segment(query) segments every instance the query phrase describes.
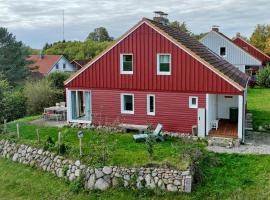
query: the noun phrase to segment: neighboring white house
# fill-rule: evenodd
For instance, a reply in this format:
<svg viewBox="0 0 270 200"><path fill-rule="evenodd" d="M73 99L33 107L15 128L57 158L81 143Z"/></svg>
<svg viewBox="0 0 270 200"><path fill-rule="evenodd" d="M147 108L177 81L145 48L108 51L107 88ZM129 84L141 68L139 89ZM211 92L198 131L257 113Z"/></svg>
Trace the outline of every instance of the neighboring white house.
<svg viewBox="0 0 270 200"><path fill-rule="evenodd" d="M213 27L211 31L199 41L202 43L214 52L229 62L234 65L243 72L244 72L249 68L253 67L260 68L262 67L262 62L240 47L233 43L233 41L222 33L221 33L217 27Z"/></svg>
<svg viewBox="0 0 270 200"><path fill-rule="evenodd" d="M29 67L33 73L37 73L42 76L45 76L53 72L58 71L72 72L76 71L76 70L75 66L70 63L63 55L32 55L27 59L32 62L29 66Z"/></svg>

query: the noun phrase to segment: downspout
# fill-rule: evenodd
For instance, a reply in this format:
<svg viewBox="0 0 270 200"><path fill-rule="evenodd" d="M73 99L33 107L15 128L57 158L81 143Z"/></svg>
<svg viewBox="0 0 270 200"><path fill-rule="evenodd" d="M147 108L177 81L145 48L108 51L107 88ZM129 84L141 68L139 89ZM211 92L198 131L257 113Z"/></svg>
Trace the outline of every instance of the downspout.
<svg viewBox="0 0 270 200"><path fill-rule="evenodd" d="M248 85L250 78L251 77L249 77L246 84L244 92L244 96L243 101L244 99L243 104L243 108L245 112L244 113L243 124L242 138L242 142L245 143L245 132L246 134L245 123L246 119L247 105L246 107L247 103L246 104L247 100L247 93Z"/></svg>

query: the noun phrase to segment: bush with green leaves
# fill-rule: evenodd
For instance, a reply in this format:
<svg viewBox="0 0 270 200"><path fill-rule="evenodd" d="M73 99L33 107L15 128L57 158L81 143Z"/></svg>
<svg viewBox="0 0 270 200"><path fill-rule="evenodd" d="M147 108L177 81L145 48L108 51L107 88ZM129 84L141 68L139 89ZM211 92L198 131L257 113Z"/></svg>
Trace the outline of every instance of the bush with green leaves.
<svg viewBox="0 0 270 200"><path fill-rule="evenodd" d="M60 72L54 72L49 74L46 78L51 84L52 87L56 89L64 90L64 81L68 79L70 77L70 73L68 72L62 72L58 71Z"/></svg>
<svg viewBox="0 0 270 200"><path fill-rule="evenodd" d="M8 81L3 78L4 77L0 75L0 123L3 123L4 120L11 121L20 118L24 117L26 114L26 99L21 90L15 89L9 85Z"/></svg>
<svg viewBox="0 0 270 200"><path fill-rule="evenodd" d="M42 113L44 108L47 107L55 105L55 103L59 101L58 100L59 95L61 95L63 91L60 91L52 87L50 82L46 79L42 79L42 80L35 82L27 82L24 88L24 94L26 98L27 109L27 113L30 114L38 114Z"/></svg>
<svg viewBox="0 0 270 200"><path fill-rule="evenodd" d="M257 76L257 84L261 87L270 88L270 67L269 65L263 68L264 69L259 70L259 72Z"/></svg>
<svg viewBox="0 0 270 200"><path fill-rule="evenodd" d="M44 141L43 149L46 150L51 150L55 148L55 143L52 137L50 136L49 135L46 139L45 143Z"/></svg>

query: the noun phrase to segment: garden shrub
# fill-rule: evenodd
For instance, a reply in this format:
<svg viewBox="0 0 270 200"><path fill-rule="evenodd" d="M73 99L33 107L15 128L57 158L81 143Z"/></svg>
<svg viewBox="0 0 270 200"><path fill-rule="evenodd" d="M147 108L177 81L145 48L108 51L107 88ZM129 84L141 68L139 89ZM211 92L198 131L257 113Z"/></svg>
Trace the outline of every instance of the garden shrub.
<svg viewBox="0 0 270 200"><path fill-rule="evenodd" d="M5 98L5 119L8 121L10 121L24 117L26 115L27 107L26 102L26 98L20 90L13 90L11 91L6 93Z"/></svg>
<svg viewBox="0 0 270 200"><path fill-rule="evenodd" d="M54 148L55 147L55 143L52 137L51 136L47 136L47 138L45 142L44 143L43 149L46 150L50 150Z"/></svg>
<svg viewBox="0 0 270 200"><path fill-rule="evenodd" d="M59 154L62 155L66 154L66 152L67 152L69 148L65 143L61 143L59 146Z"/></svg>
<svg viewBox="0 0 270 200"><path fill-rule="evenodd" d="M25 97L20 90L15 89L11 87L5 79L0 75L0 123L3 123L4 120L11 121L20 118L24 117L26 114L26 99Z"/></svg>
<svg viewBox="0 0 270 200"><path fill-rule="evenodd" d="M262 87L270 88L270 67L269 65L263 68L264 69L259 70L259 72L257 76L257 84Z"/></svg>
<svg viewBox="0 0 270 200"><path fill-rule="evenodd" d="M26 83L24 90L24 94L26 97L27 109L27 113L30 114L38 114L42 113L44 108L50 106L55 105L58 99L57 98L59 94L59 90L53 88L48 80L44 79L36 82L30 82Z"/></svg>
<svg viewBox="0 0 270 200"><path fill-rule="evenodd" d="M50 74L47 77L46 76L47 80L52 84L50 85L56 89L64 90L64 81L68 79L70 77L70 73L66 72L54 72Z"/></svg>

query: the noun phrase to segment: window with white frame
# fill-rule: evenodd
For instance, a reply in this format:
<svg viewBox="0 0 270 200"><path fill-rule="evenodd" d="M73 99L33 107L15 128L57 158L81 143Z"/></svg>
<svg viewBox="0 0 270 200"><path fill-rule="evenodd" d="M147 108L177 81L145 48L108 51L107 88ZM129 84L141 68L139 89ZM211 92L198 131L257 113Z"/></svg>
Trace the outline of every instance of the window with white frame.
<svg viewBox="0 0 270 200"><path fill-rule="evenodd" d="M59 69L59 64L57 62L56 67L56 69Z"/></svg>
<svg viewBox="0 0 270 200"><path fill-rule="evenodd" d="M160 75L171 75L171 55L169 54L158 54L157 57L157 74Z"/></svg>
<svg viewBox="0 0 270 200"><path fill-rule="evenodd" d="M121 94L121 113L128 114L134 114L134 94Z"/></svg>
<svg viewBox="0 0 270 200"><path fill-rule="evenodd" d="M63 63L63 69L66 69L66 63Z"/></svg>
<svg viewBox="0 0 270 200"><path fill-rule="evenodd" d="M198 108L198 97L194 96L190 96L189 99L189 108Z"/></svg>
<svg viewBox="0 0 270 200"><path fill-rule="evenodd" d="M226 57L226 47L220 47L220 56L224 57L225 55Z"/></svg>
<svg viewBox="0 0 270 200"><path fill-rule="evenodd" d="M120 68L121 74L133 74L133 55L131 54L121 54L120 57Z"/></svg>
<svg viewBox="0 0 270 200"><path fill-rule="evenodd" d="M147 115L153 115L151 116L155 115L155 95L147 95Z"/></svg>

